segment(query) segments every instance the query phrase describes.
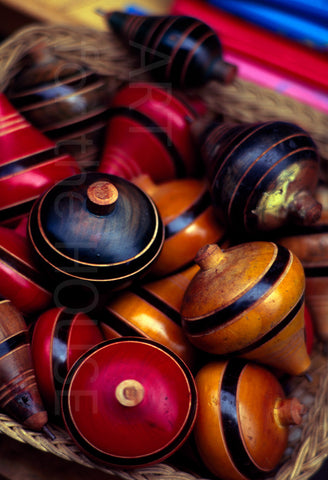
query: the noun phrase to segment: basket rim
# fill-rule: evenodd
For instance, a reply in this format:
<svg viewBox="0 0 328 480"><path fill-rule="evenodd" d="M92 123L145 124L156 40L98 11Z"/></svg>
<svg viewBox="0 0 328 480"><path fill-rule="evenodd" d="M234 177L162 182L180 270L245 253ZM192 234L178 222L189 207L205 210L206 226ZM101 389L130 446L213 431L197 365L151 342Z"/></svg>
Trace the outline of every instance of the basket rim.
<svg viewBox="0 0 328 480"><path fill-rule="evenodd" d="M80 61L85 65L112 79L114 89L127 82L140 80L131 76L131 69L135 67L135 61L110 31L106 32L83 26L60 25L45 25L37 23L22 28L0 44L0 92L4 92L13 77L22 67L22 63L28 51L44 42L61 58L71 61ZM227 121L240 122L263 121L275 119L290 121L297 119L297 123L311 134L318 146L321 158L328 164L328 115L282 94L237 78L233 85L223 86L213 82L199 89L189 91L192 95L196 93L213 112L223 114ZM290 459L284 463L274 477L275 480L300 479L305 480L316 472L328 455L328 360L317 349L314 354L315 358L321 360L319 368L312 373L320 377L318 394L310 411L307 423L302 430L302 437L298 448ZM103 467L91 461L81 453L65 431L55 428L58 437L55 443L47 439L41 433L27 431L19 424L5 415L0 414L0 431L17 440L83 465L102 470L114 476L128 480L135 477L133 472ZM157 465L136 470L136 480L144 479L172 479L191 480L199 478L163 463Z"/></svg>

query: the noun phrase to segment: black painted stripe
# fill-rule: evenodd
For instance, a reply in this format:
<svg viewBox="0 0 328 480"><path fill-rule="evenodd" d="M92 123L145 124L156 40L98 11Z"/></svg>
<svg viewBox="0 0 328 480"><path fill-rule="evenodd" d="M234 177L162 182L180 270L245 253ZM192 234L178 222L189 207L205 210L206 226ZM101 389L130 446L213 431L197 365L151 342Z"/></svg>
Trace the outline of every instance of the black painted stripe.
<svg viewBox="0 0 328 480"><path fill-rule="evenodd" d="M304 293L297 303L289 313L275 326L271 330L251 344L244 348L233 352L234 355L244 355L250 352L255 350L271 340L281 332L287 325L291 323L300 310L304 302Z"/></svg>
<svg viewBox="0 0 328 480"><path fill-rule="evenodd" d="M54 159L58 156L57 155L55 147L52 147L37 153L20 158L4 165L0 166L0 178L4 178L18 173L25 170Z"/></svg>
<svg viewBox="0 0 328 480"><path fill-rule="evenodd" d="M132 287L132 291L141 298L148 303L161 312L169 318L175 323L181 327L181 317L180 312L176 310L154 294L152 292L141 286L136 285Z"/></svg>
<svg viewBox="0 0 328 480"><path fill-rule="evenodd" d="M199 216L207 210L212 204L210 195L207 189L201 196L197 198L195 202L187 209L170 222L165 226L165 238L167 239L182 231L195 221L197 218Z"/></svg>
<svg viewBox="0 0 328 480"><path fill-rule="evenodd" d="M37 285L38 285L43 289L47 291L51 292L51 287L47 280L47 277L31 267L25 263L20 259L16 257L6 250L0 245L0 261L8 265L10 269L14 270L19 274L25 277L30 280Z"/></svg>
<svg viewBox="0 0 328 480"><path fill-rule="evenodd" d="M233 463L238 471L245 477L253 480L262 478L270 472L267 470L262 470L253 462L245 448L240 432L238 421L237 390L240 377L247 363L241 359L236 358L229 361L225 369L222 379L220 395L220 409L222 421L222 431L227 449Z"/></svg>
<svg viewBox="0 0 328 480"><path fill-rule="evenodd" d="M291 255L288 249L280 245L277 245L277 254L270 268L258 282L243 295L231 304L215 313L205 317L194 320L184 320L184 327L190 335L194 335L205 334L231 320L250 308L263 296L267 293L278 280L284 272L290 260Z"/></svg>
<svg viewBox="0 0 328 480"><path fill-rule="evenodd" d="M164 130L150 118L144 114L136 110L132 109L128 107L112 107L108 113L110 118L116 115L121 115L131 119L139 123L152 133L160 142L164 148L169 154L172 159L175 169L177 178L181 178L187 175L185 163L178 150L172 141L172 140ZM156 159L153 160L156 162Z"/></svg>
<svg viewBox="0 0 328 480"><path fill-rule="evenodd" d="M156 57L161 59L161 61L165 63L165 65L171 61L171 50L168 54L164 54L163 49L163 40L167 34L170 29L174 27L174 24L178 23L180 18L179 16L168 16L163 23L159 18L157 29L156 27L155 35L152 36L149 41L149 44L144 46L148 47L148 52L146 52L146 56L148 65L152 63Z"/></svg>
<svg viewBox="0 0 328 480"><path fill-rule="evenodd" d="M234 149L236 144L238 144L243 137L249 135L250 126L246 125L242 127L238 125L233 127L229 125L215 123L213 122L204 132L201 136L200 140L202 141L201 151L207 166L208 177L211 183L211 187L212 189L219 185L220 179L219 173L225 158L229 153L231 149Z"/></svg>
<svg viewBox="0 0 328 480"><path fill-rule="evenodd" d="M37 195L31 200L23 201L19 204L5 208L1 209L0 207L0 221L3 222L7 222L5 221L16 219L30 212L30 211L37 197L38 199L38 195Z"/></svg>
<svg viewBox="0 0 328 480"><path fill-rule="evenodd" d="M216 157L217 165L217 170L215 173L212 184L218 186L220 183L221 178L226 178L227 169L231 168L231 158L238 149L245 149L248 142L252 142L254 135L259 135L261 131L268 125L266 124L258 124L254 126L246 124L241 126L237 125L230 129L226 127L222 126L222 136L220 126L218 129L218 135L212 148L216 149L219 148L219 153Z"/></svg>
<svg viewBox="0 0 328 480"><path fill-rule="evenodd" d="M302 226L294 225L290 228L289 229L287 225L282 232L282 239L290 237L308 236L313 235L323 235L328 233L328 224L326 223L319 223L307 226Z"/></svg>
<svg viewBox="0 0 328 480"><path fill-rule="evenodd" d="M92 111L88 112L87 118L83 118L82 120L74 119L70 123L66 123L62 121L58 123L54 124L50 124L43 128L39 127L40 131L45 134L54 141L62 138L60 137L66 137L72 134L83 134L85 130L94 129L98 123L100 127L105 127L108 119L108 109L105 104L101 109L97 108L96 112Z"/></svg>
<svg viewBox="0 0 328 480"><path fill-rule="evenodd" d="M68 371L68 351L68 339L72 323L76 315L75 313L71 313L67 310L63 309L57 317L52 340L52 359L51 357L52 365L54 389L58 399L60 399L60 395L63 384Z"/></svg>
<svg viewBox="0 0 328 480"><path fill-rule="evenodd" d="M285 138L271 146L265 151L256 152L256 156L254 155L249 162L245 162L238 170L238 178L236 178L236 185L235 190L231 196L229 210L242 210L245 204L245 200L252 193L254 188L269 171L273 167L285 159L289 158L297 150L290 151L290 147L286 147L286 143L293 141L297 142L298 146L298 150L309 148L308 138L305 136L298 133ZM288 165L296 162L292 160L293 161L288 161ZM281 170L280 168L278 175Z"/></svg>
<svg viewBox="0 0 328 480"><path fill-rule="evenodd" d="M27 331L23 331L5 340L0 343L0 358L4 356L21 346L28 344L28 338Z"/></svg>
<svg viewBox="0 0 328 480"><path fill-rule="evenodd" d="M305 276L309 278L322 277L320 278L327 277L328 277L328 266L326 265L324 266L305 266L304 268Z"/></svg>
<svg viewBox="0 0 328 480"><path fill-rule="evenodd" d="M39 102L48 102L51 100L57 99L62 100L64 96L76 94L81 90L99 81L99 77L97 73L85 72L70 77L67 79L62 79L54 80L50 83L41 83L30 88L19 91L10 96L10 100L17 109L21 111L26 107L29 107L34 104L40 104ZM79 90L75 90L77 86Z"/></svg>
<svg viewBox="0 0 328 480"><path fill-rule="evenodd" d="M116 314L116 312L108 306L97 313L99 314L98 318L99 322L109 327L115 331L119 335L124 337L129 336L141 337L144 336L141 331L134 327L133 325Z"/></svg>
<svg viewBox="0 0 328 480"><path fill-rule="evenodd" d="M62 401L62 412L64 420L69 432L82 449L92 457L110 464L120 466L135 466L154 463L162 458L172 454L184 441L190 432L194 423L197 410L198 395L194 379L191 373L182 360L174 353L166 347L152 340L143 338L137 339L125 337L124 339L120 338L105 341L98 345L92 348L78 359L70 370L66 379L61 397ZM88 356L92 355L93 352L110 344L122 341L134 341L147 343L156 347L164 351L175 360L185 375L190 389L190 411L183 427L173 441L164 448L157 451L151 454L146 454L137 458L123 457L119 457L99 450L84 437L80 433L76 426L74 421L71 416L70 406L69 402L70 398L70 385L74 376L76 371Z"/></svg>
<svg viewBox="0 0 328 480"><path fill-rule="evenodd" d="M200 22L195 21L182 31L177 41L174 46L175 47L171 49L171 56L170 54L171 59L166 69L166 70L165 76L168 80L170 77L172 66L183 47L183 43L187 40L188 41L192 36L193 31L200 25ZM181 65L179 61L179 70L181 70Z"/></svg>
<svg viewBox="0 0 328 480"><path fill-rule="evenodd" d="M186 80L189 76L194 75L194 68L192 64L198 56L202 57L202 54L206 48L205 46L209 39L210 41L214 38L216 38L216 34L212 31L207 31L201 38L197 39L195 37L194 41L197 42L189 52L186 56L181 73L180 84L182 85L188 80ZM203 25L199 25L197 29L202 30ZM183 54L185 51L183 48L181 51ZM176 57L176 62L178 59Z"/></svg>

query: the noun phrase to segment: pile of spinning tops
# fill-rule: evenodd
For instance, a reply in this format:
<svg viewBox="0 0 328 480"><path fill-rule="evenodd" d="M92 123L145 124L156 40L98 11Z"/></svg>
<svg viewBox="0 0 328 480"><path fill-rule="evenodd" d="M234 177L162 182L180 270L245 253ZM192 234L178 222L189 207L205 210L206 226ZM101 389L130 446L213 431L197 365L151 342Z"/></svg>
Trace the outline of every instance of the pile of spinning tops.
<svg viewBox="0 0 328 480"><path fill-rule="evenodd" d="M152 81L134 81L120 86L114 93L108 89L106 77L57 58L42 44L27 55L20 69L0 96L0 409L30 430L42 431L52 439L51 424L63 427L86 456L102 465L131 470L174 458L189 441L207 474L221 480L244 480L272 476L286 450L290 426L301 424L307 409L297 397L288 397L285 378L307 375L311 362L313 333L322 344L328 341L327 307L328 275L323 273L328 264L327 186L319 182L319 152L313 138L296 123L278 121L233 124L209 113L194 91L213 80L224 86L233 83L238 74L236 67L224 61L219 37L204 23L186 16L141 16L112 11L104 16L108 26L152 77Z"/></svg>

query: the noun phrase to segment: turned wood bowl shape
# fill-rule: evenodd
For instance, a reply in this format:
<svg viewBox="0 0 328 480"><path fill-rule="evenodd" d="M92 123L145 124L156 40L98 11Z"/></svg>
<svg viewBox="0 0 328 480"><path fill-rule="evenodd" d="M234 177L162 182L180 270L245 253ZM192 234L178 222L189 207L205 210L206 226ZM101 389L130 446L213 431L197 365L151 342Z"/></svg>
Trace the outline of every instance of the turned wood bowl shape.
<svg viewBox="0 0 328 480"><path fill-rule="evenodd" d="M29 315L34 314L48 307L52 301L52 294L51 287L46 278L42 273L34 260L32 251L26 239L15 231L6 227L0 226L0 295L11 301L16 308L24 315Z"/></svg>
<svg viewBox="0 0 328 480"><path fill-rule="evenodd" d="M157 207L165 227L165 239L162 251L152 266L150 274L156 277L161 277L172 274L192 264L199 249L206 244L224 241L226 229L219 222L215 214L207 186L206 181L193 178L178 179L159 184L155 184L148 175L141 175L132 181L150 195Z"/></svg>
<svg viewBox="0 0 328 480"><path fill-rule="evenodd" d="M0 296L0 408L10 416L18 421L27 428L38 431L43 429L46 425L48 421L48 416L40 396L33 366L31 355L27 326L22 315L12 303L12 302Z"/></svg>
<svg viewBox="0 0 328 480"><path fill-rule="evenodd" d="M146 273L160 252L164 241L164 229L157 209L150 197L135 185L124 179L116 176L93 172L88 172L68 178L50 188L34 205L29 215L28 232L33 248L45 271L50 272L56 284L60 288L79 286L108 292L115 288L123 288Z"/></svg>
<svg viewBox="0 0 328 480"><path fill-rule="evenodd" d="M286 399L282 386L274 375L267 369L260 365L236 358L224 361L213 361L205 365L196 376L196 382L199 398L199 407L194 432L197 448L205 464L213 474L219 478L230 480L239 480L265 478L273 474L281 459L287 445L289 429L289 425L300 424L305 410L303 406L296 398Z"/></svg>
<svg viewBox="0 0 328 480"><path fill-rule="evenodd" d="M186 291L181 308L182 325L190 341L199 348L213 354L240 356L268 365L285 372L296 375L304 373L309 367L311 362L306 349L304 330L304 301L305 279L304 271L301 263L291 251L272 242L262 241L255 241L242 244L223 250L217 245L208 245L200 249L195 260L201 268L192 279Z"/></svg>
<svg viewBox="0 0 328 480"><path fill-rule="evenodd" d="M221 124L211 121L204 127L195 125L194 131L199 143L203 160L205 164L213 203L220 218L227 223L232 231L253 234L261 232L271 232L282 227L292 225L311 225L320 218L322 208L320 203L316 200L314 194L318 181L319 161L318 150L311 136L296 124L280 121L272 121L237 125Z"/></svg>
<svg viewBox="0 0 328 480"><path fill-rule="evenodd" d="M70 154L82 165L92 166L98 160L107 122L107 113L112 95L108 87L106 77L100 75L83 65L56 57L46 45L40 45L31 51L24 67L14 76L5 92L7 97L18 111L35 127L41 132L56 143L57 151Z"/></svg>
<svg viewBox="0 0 328 480"><path fill-rule="evenodd" d="M44 191L55 183L69 176L79 173L80 169L74 158L66 154L58 154L54 143L47 138L27 121L10 103L3 93L0 96L0 149L1 153L0 164L0 223L7 223L28 213L33 203Z"/></svg>
<svg viewBox="0 0 328 480"><path fill-rule="evenodd" d="M69 370L77 359L88 350L103 341L104 337L99 327L96 322L83 312L75 312L63 307L55 307L41 313L33 326L31 340L31 352L37 381L40 393L48 412L56 417L60 417L60 396L64 381Z"/></svg>
<svg viewBox="0 0 328 480"><path fill-rule="evenodd" d="M86 455L103 463L117 467L132 468L158 463L169 456L183 444L191 433L197 413L197 393L194 379L186 365L172 352L156 342L147 339L119 338L103 342L80 357L71 369L65 381L62 397L62 413L66 428L72 438Z"/></svg>
<svg viewBox="0 0 328 480"><path fill-rule="evenodd" d="M199 153L195 147L190 128L191 121L195 120L197 114L189 103L185 102L171 91L149 83L133 83L119 89L113 98L109 112L109 116L103 149L98 170L110 174L114 174L130 180L142 173L146 173L156 182L161 182L172 179L195 175L201 164L199 157Z"/></svg>
<svg viewBox="0 0 328 480"><path fill-rule="evenodd" d="M136 15L118 11L106 13L105 17L110 28L115 32L125 45L129 47L140 61L139 68L153 75L156 80L180 87L197 87L203 85L212 79L224 84L231 83L234 79L237 71L236 67L223 60L221 43L216 33L205 23L197 19L187 16L170 16Z"/></svg>
<svg viewBox="0 0 328 480"><path fill-rule="evenodd" d="M167 347L177 355L192 369L195 365L196 353L194 348L183 331L181 325L180 309L185 291L191 280L198 270L199 266L195 264L177 273L151 282L140 282L126 290L115 295L97 315L102 331L107 339L129 336L149 338Z"/></svg>

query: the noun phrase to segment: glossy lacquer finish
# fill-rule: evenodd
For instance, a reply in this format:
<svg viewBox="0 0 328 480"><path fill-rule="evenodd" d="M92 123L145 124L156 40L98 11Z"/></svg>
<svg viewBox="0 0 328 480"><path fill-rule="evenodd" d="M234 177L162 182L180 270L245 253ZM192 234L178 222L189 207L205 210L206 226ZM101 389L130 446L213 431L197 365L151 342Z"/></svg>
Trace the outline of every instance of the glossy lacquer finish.
<svg viewBox="0 0 328 480"><path fill-rule="evenodd" d="M105 142L100 161L98 171L118 175L130 180L142 173L146 173L155 181L159 182L188 176L195 175L200 165L199 156L194 144L189 124L195 119L197 115L193 108L173 93L171 89L167 89L148 83L131 83L118 91L112 100L105 138Z"/></svg>
<svg viewBox="0 0 328 480"><path fill-rule="evenodd" d="M55 183L69 176L79 173L80 169L74 158L69 155L57 153L55 144L23 118L10 103L4 94L0 94L0 149L1 153L0 164L0 222L9 222L28 213L33 203L44 191Z"/></svg>
<svg viewBox="0 0 328 480"><path fill-rule="evenodd" d="M158 463L166 458L182 445L191 433L197 413L197 393L194 379L189 370L177 356L156 342L144 339L127 338L107 341L90 350L79 359L71 369L65 382L62 398L62 412L66 427L73 439L86 454L96 460L111 466L129 468Z"/></svg>
<svg viewBox="0 0 328 480"><path fill-rule="evenodd" d="M10 301L1 297L0 300L0 408L6 413L20 422L27 428L35 430L41 430L46 426L48 419L47 413L43 405L39 392L33 367L27 328L26 324L22 315L13 305Z"/></svg>
<svg viewBox="0 0 328 480"><path fill-rule="evenodd" d="M112 94L108 87L106 78L89 69L81 63L69 61L56 57L49 47L39 45L29 53L27 63L10 82L5 94L18 111L35 127L56 143L57 151L71 154L77 160L80 165L92 166L98 159L104 135L107 117L106 116Z"/></svg>
<svg viewBox="0 0 328 480"><path fill-rule="evenodd" d="M305 409L302 404L295 398L286 399L283 389L275 376L265 367L238 359L233 359L228 361L217 361L206 364L198 373L196 377L196 382L199 398L199 409L194 431L197 447L204 462L211 472L219 478L230 480L253 480L272 476L282 457L287 446L289 430L289 425L301 424Z"/></svg>
<svg viewBox="0 0 328 480"><path fill-rule="evenodd" d="M33 314L47 308L50 304L52 300L52 294L51 287L47 280L38 267L33 257L33 251L25 238L12 229L0 226L0 295L12 302L19 311L26 315Z"/></svg>
<svg viewBox="0 0 328 480"><path fill-rule="evenodd" d="M287 249L272 242L247 242L222 251L217 245L208 245L200 250L195 260L201 267L187 288L181 309L183 327L192 343L204 350L215 354L240 356L266 364L294 375L303 374L309 367L311 362L306 349L304 333L304 302L305 276L301 262Z"/></svg>
<svg viewBox="0 0 328 480"><path fill-rule="evenodd" d="M195 125L195 134L198 139L206 169L213 201L219 216L235 231L253 234L258 232L271 231L287 225L311 225L320 218L322 206L313 196L318 183L319 159L317 147L309 134L295 124L279 121L270 121L261 123L233 125L210 122L205 128L198 130Z"/></svg>
<svg viewBox="0 0 328 480"><path fill-rule="evenodd" d="M107 339L130 336L149 338L167 347L180 357L190 368L195 366L197 354L195 349L187 338L181 327L181 321L180 310L184 294L191 280L200 268L195 264L179 272L156 281L139 283L115 296L97 316L102 330Z"/></svg>
<svg viewBox="0 0 328 480"><path fill-rule="evenodd" d="M328 342L328 322L327 318L328 310L328 303L327 299L328 287L328 246L327 195L327 186L321 185L316 191L316 197L322 204L323 208L321 218L316 224L311 226L291 229L283 232L275 241L280 244L291 250L301 261L304 268L306 279L305 293L306 303L310 312L316 336L322 342Z"/></svg>
<svg viewBox="0 0 328 480"><path fill-rule="evenodd" d="M328 322L327 318L328 310L328 302L327 298L328 290L328 226L327 221L321 222L320 220L316 225L294 231L289 235L277 239L277 242L293 251L298 257L302 263L305 271L306 281L305 293L307 305L310 311L317 338L326 343L328 340Z"/></svg>
<svg viewBox="0 0 328 480"><path fill-rule="evenodd" d="M31 343L31 352L40 393L46 406L48 412L56 417L60 417L60 396L62 387L66 376L69 370L77 359L88 350L92 347L100 343L104 340L104 336L96 323L87 315L82 312L73 312L68 309L56 307L45 311L38 317L33 328Z"/></svg>
<svg viewBox="0 0 328 480"><path fill-rule="evenodd" d="M187 16L142 16L116 11L106 14L106 19L110 27L135 54L140 60L139 68L152 74L159 81L166 82L181 87L194 87L202 85L211 80L215 80L227 84L234 80L237 68L223 60L221 43L215 32L205 23L197 19Z"/></svg>
<svg viewBox="0 0 328 480"><path fill-rule="evenodd" d="M156 184L146 174L134 179L133 182L139 186L150 195L157 207L165 227L165 241L161 253L151 268L150 273L158 278L168 275L191 265L199 249L207 243L224 242L226 229L216 217L207 186L206 180L190 179L178 179Z"/></svg>
<svg viewBox="0 0 328 480"><path fill-rule="evenodd" d="M47 191L32 208L28 226L28 233L35 252L45 270L49 272L59 287L81 286L91 290L107 291L128 285L134 280L145 274L160 252L164 239L164 229L156 207L150 197L135 185L128 181L119 177L91 172L68 178Z"/></svg>

